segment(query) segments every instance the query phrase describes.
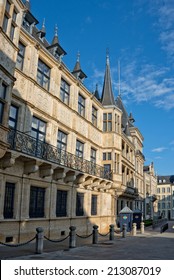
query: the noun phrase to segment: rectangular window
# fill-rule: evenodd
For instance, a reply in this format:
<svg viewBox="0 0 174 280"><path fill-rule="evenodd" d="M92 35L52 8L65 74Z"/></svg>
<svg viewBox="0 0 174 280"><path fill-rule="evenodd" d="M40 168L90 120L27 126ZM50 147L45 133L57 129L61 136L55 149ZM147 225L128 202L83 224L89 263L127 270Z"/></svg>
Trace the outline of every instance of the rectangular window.
<svg viewBox="0 0 174 280"><path fill-rule="evenodd" d="M16 67L21 70L23 69L24 58L25 52L25 46L20 42L19 43L19 44L18 48L19 46L19 51L17 56Z"/></svg>
<svg viewBox="0 0 174 280"><path fill-rule="evenodd" d="M45 141L46 131L46 123L43 121L33 116L32 125L32 127L31 136L37 139L38 140Z"/></svg>
<svg viewBox="0 0 174 280"><path fill-rule="evenodd" d="M84 146L85 145L81 142L77 140L76 143L76 156L81 157L79 158L83 158Z"/></svg>
<svg viewBox="0 0 174 280"><path fill-rule="evenodd" d="M65 104L69 105L70 88L70 86L66 81L62 79L61 81L60 94L60 98Z"/></svg>
<svg viewBox="0 0 174 280"><path fill-rule="evenodd" d="M92 124L95 126L97 126L97 110L93 105L92 107Z"/></svg>
<svg viewBox="0 0 174 280"><path fill-rule="evenodd" d="M67 142L67 134L66 134L63 132L59 130L58 132L58 136L57 145L58 149L65 150L66 152Z"/></svg>
<svg viewBox="0 0 174 280"><path fill-rule="evenodd" d="M106 160L106 153L103 153L103 160Z"/></svg>
<svg viewBox="0 0 174 280"><path fill-rule="evenodd" d="M66 217L67 215L67 191L57 190L57 194L56 209L56 216L59 217Z"/></svg>
<svg viewBox="0 0 174 280"><path fill-rule="evenodd" d="M5 15L4 13L3 27L2 27L4 32L7 32L8 23L9 17L10 19L10 15L9 12L10 14L10 9L11 5L8 0L6 2Z"/></svg>
<svg viewBox="0 0 174 280"><path fill-rule="evenodd" d="M37 76L37 82L43 87L47 90L49 90L50 78L50 74L51 70L50 69L43 61L39 59L38 63Z"/></svg>
<svg viewBox="0 0 174 280"><path fill-rule="evenodd" d="M97 215L97 195L92 195L91 202L91 215Z"/></svg>
<svg viewBox="0 0 174 280"><path fill-rule="evenodd" d="M160 193L160 188L157 188L157 193Z"/></svg>
<svg viewBox="0 0 174 280"><path fill-rule="evenodd" d="M171 191L169 186L167 189L167 192L170 192Z"/></svg>
<svg viewBox="0 0 174 280"><path fill-rule="evenodd" d="M110 179L111 177L111 164L104 164L104 170L105 176L108 176L106 177Z"/></svg>
<svg viewBox="0 0 174 280"><path fill-rule="evenodd" d="M7 86L3 83L2 84L0 94L0 122L1 124L3 120L3 116L5 101L7 89Z"/></svg>
<svg viewBox="0 0 174 280"><path fill-rule="evenodd" d="M76 216L83 216L84 214L84 194L82 193L77 193L76 200Z"/></svg>
<svg viewBox="0 0 174 280"><path fill-rule="evenodd" d="M30 190L30 196L29 213L29 217L32 218L40 218L44 217L44 213L45 197L45 189L43 188L38 187L34 187L32 186Z"/></svg>
<svg viewBox="0 0 174 280"><path fill-rule="evenodd" d="M9 121L9 127L15 129L17 128L17 124L18 112L18 107L17 107L13 105L10 106Z"/></svg>
<svg viewBox="0 0 174 280"><path fill-rule="evenodd" d="M108 132L112 131L112 113L104 113L103 116L103 130L104 132Z"/></svg>
<svg viewBox="0 0 174 280"><path fill-rule="evenodd" d="M165 193L165 188L162 188L162 193Z"/></svg>
<svg viewBox="0 0 174 280"><path fill-rule="evenodd" d="M4 219L9 219L13 218L14 212L14 197L15 189L15 185L14 183L10 183L6 182L5 191L4 207L4 211L3 216L4 214Z"/></svg>
<svg viewBox="0 0 174 280"><path fill-rule="evenodd" d="M10 39L13 40L14 38L15 26L12 22L10 32Z"/></svg>
<svg viewBox="0 0 174 280"><path fill-rule="evenodd" d="M78 113L82 116L84 117L85 115L85 98L80 94L79 93L78 100Z"/></svg>
<svg viewBox="0 0 174 280"><path fill-rule="evenodd" d="M96 150L92 148L91 149L91 162L96 163Z"/></svg>

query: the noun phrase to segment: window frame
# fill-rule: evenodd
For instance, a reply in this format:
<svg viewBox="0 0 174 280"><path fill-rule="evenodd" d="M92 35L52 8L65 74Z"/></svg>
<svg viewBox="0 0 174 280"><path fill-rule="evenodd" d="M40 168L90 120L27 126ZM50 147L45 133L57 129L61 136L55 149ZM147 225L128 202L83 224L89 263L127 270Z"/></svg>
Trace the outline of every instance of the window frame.
<svg viewBox="0 0 174 280"><path fill-rule="evenodd" d="M11 104L9 114L9 127L15 129L16 131L18 119L18 115L19 107L15 106L16 105ZM12 117L11 115L11 111L12 107L16 110L15 115L15 117ZM10 122L13 122L14 124L15 125L10 125Z"/></svg>
<svg viewBox="0 0 174 280"><path fill-rule="evenodd" d="M76 198L76 216L84 216L84 193L78 192L77 191Z"/></svg>
<svg viewBox="0 0 174 280"><path fill-rule="evenodd" d="M31 129L31 136L37 140L39 140L43 142L45 142L46 134L46 129L47 123L41 119L36 117L37 116L33 116L32 120ZM33 125L33 121L34 119L38 121L38 123L37 128L34 128ZM42 122L45 126L44 133L41 129L40 131L41 124ZM32 132L36 133L36 137L34 136L33 136ZM40 136L43 136L43 139L40 139Z"/></svg>
<svg viewBox="0 0 174 280"><path fill-rule="evenodd" d="M70 85L62 78L61 78L60 93L60 97L61 101L67 105L69 105L70 95ZM67 86L67 91L66 89Z"/></svg>
<svg viewBox="0 0 174 280"><path fill-rule="evenodd" d="M111 132L112 130L112 113L108 113L110 112L106 113L103 113L103 132Z"/></svg>
<svg viewBox="0 0 174 280"><path fill-rule="evenodd" d="M15 183L7 182L6 181L5 188L4 204L4 208L3 213L4 219L13 219L14 217L14 205L15 189Z"/></svg>
<svg viewBox="0 0 174 280"><path fill-rule="evenodd" d="M45 192L46 194L45 188L33 186L31 186L30 188L30 192L29 209L29 217L32 218L44 218L45 214ZM34 201L31 201L32 200Z"/></svg>
<svg viewBox="0 0 174 280"><path fill-rule="evenodd" d="M67 217L67 203L68 191L64 190L57 190L56 201L56 217Z"/></svg>
<svg viewBox="0 0 174 280"><path fill-rule="evenodd" d="M83 159L84 153L84 143L80 141L77 139L76 142L76 156L82 159ZM80 147L82 148L79 148Z"/></svg>
<svg viewBox="0 0 174 280"><path fill-rule="evenodd" d="M18 46L19 50L17 55L16 66L19 70L23 70L24 61L25 57L25 51L26 47L20 40ZM22 46L22 51L20 47L20 46Z"/></svg>
<svg viewBox="0 0 174 280"><path fill-rule="evenodd" d="M92 106L92 124L97 127L97 123L98 111L95 106Z"/></svg>
<svg viewBox="0 0 174 280"><path fill-rule="evenodd" d="M85 117L85 100L86 100L83 95L82 96L79 92L78 99L78 113L83 117Z"/></svg>
<svg viewBox="0 0 174 280"><path fill-rule="evenodd" d="M91 215L97 215L97 205L98 195L92 194L91 199Z"/></svg>
<svg viewBox="0 0 174 280"><path fill-rule="evenodd" d="M41 59L39 57L38 61L37 70L37 83L41 86L46 90L49 91L50 85L51 68ZM48 72L48 74L45 73Z"/></svg>
<svg viewBox="0 0 174 280"><path fill-rule="evenodd" d="M62 130L58 130L57 139L57 147L59 150L63 150L66 151L67 147L67 140L68 134L67 134L63 131ZM62 140L63 137L65 137L65 141ZM59 137L60 136L62 137Z"/></svg>

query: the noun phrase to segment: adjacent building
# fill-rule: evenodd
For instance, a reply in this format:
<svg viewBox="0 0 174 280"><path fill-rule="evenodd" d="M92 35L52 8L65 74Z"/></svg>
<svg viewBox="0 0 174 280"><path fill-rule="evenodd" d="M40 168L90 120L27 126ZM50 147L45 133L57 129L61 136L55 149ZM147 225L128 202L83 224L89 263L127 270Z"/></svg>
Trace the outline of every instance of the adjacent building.
<svg viewBox="0 0 174 280"><path fill-rule="evenodd" d="M159 197L157 195L157 175L156 175L153 162L150 165L146 166L144 166L144 198L145 196L144 205L144 218L147 219L152 219L159 216L158 209L158 201Z"/></svg>
<svg viewBox="0 0 174 280"><path fill-rule="evenodd" d="M157 193L159 198L158 205L158 209L159 215L168 219L174 219L174 175L169 175L171 176L158 176L157 189Z"/></svg>
<svg viewBox="0 0 174 280"><path fill-rule="evenodd" d="M99 94L97 86L94 92L90 92L84 85L84 81L87 77L81 67L79 54L75 63L74 69L70 71L64 63L62 58L67 54L60 43L56 26L53 36L52 43L47 42L44 22L41 29L37 28L38 21L31 12L29 0L0 0L0 46L1 50L0 83L0 199L0 240L4 242L20 242L32 237L35 232L36 227L40 226L44 228L45 235L52 239L67 235L71 225L77 226L77 233L84 234L90 233L94 224L98 224L100 232L107 232L110 224L115 223L117 216L122 208L126 205L133 210L137 208L144 211L144 201L145 197L143 165L145 159L143 153L143 136L135 125L133 115L127 113L120 94L115 99L112 87L109 56L107 54L102 94Z"/></svg>

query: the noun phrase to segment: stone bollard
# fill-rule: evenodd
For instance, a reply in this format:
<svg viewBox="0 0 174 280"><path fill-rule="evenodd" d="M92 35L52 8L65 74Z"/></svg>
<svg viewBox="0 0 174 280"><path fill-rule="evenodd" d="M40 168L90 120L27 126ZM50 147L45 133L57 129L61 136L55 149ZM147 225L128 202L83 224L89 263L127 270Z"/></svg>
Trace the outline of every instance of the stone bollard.
<svg viewBox="0 0 174 280"><path fill-rule="evenodd" d="M140 229L141 234L144 234L144 222L141 222Z"/></svg>
<svg viewBox="0 0 174 280"><path fill-rule="evenodd" d="M126 238L127 226L126 224L123 224L123 227L122 238Z"/></svg>
<svg viewBox="0 0 174 280"><path fill-rule="evenodd" d="M43 236L44 238L43 233L44 231L42 227L37 227L39 228L36 228L37 233L36 236L36 254L42 254L43 252L43 238L44 240Z"/></svg>
<svg viewBox="0 0 174 280"><path fill-rule="evenodd" d="M98 227L99 226L95 225L93 227L93 244L97 244L98 242Z"/></svg>
<svg viewBox="0 0 174 280"><path fill-rule="evenodd" d="M110 233L109 240L114 240L114 224L111 224L110 227Z"/></svg>
<svg viewBox="0 0 174 280"><path fill-rule="evenodd" d="M133 223L132 236L136 236L137 230L137 224L135 223Z"/></svg>
<svg viewBox="0 0 174 280"><path fill-rule="evenodd" d="M69 248L75 248L76 246L76 231L75 233L76 227L75 226L71 226L70 228L69 226L70 231L69 236Z"/></svg>

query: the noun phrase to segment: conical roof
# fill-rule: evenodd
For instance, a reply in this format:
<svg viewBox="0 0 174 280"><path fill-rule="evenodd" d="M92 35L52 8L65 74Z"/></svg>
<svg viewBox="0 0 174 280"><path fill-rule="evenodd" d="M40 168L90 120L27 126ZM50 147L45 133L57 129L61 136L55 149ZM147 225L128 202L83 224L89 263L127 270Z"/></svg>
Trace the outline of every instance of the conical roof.
<svg viewBox="0 0 174 280"><path fill-rule="evenodd" d="M121 213L123 214L126 213L124 214L129 213L133 213L133 211L127 206L126 206L118 213Z"/></svg>
<svg viewBox="0 0 174 280"><path fill-rule="evenodd" d="M101 102L103 106L114 105L115 105L114 95L113 93L111 80L110 67L109 61L109 57L107 54L106 63L106 67L104 81L102 93Z"/></svg>

